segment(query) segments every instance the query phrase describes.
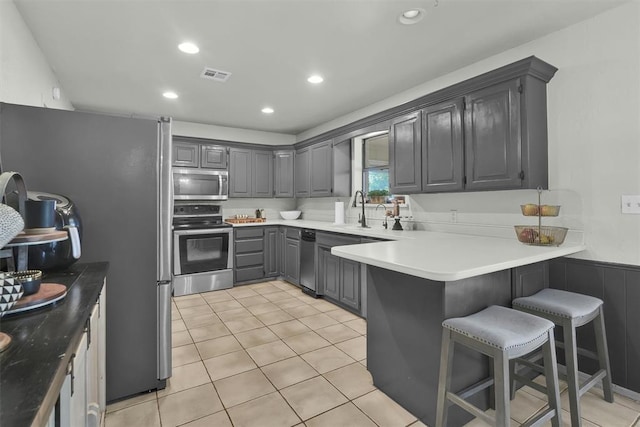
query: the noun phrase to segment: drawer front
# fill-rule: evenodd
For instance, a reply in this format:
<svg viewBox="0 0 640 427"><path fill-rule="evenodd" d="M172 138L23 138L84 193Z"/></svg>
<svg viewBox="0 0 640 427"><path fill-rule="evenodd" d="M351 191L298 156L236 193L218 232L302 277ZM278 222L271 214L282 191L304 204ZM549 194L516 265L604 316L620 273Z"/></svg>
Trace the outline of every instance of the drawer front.
<svg viewBox="0 0 640 427"><path fill-rule="evenodd" d="M262 268L263 264L263 252L258 253L242 254L236 255L236 267L259 266Z"/></svg>
<svg viewBox="0 0 640 427"><path fill-rule="evenodd" d="M286 232L286 237L289 238L299 240L300 238L301 229L292 227L287 227Z"/></svg>
<svg viewBox="0 0 640 427"><path fill-rule="evenodd" d="M262 238L264 230L260 225L260 227L252 226L254 227L238 228L234 230L236 239L260 238Z"/></svg>
<svg viewBox="0 0 640 427"><path fill-rule="evenodd" d="M248 253L251 252L263 252L263 239L258 239L256 240L236 241L235 247L236 249L236 254Z"/></svg>
<svg viewBox="0 0 640 427"><path fill-rule="evenodd" d="M361 238L359 237L343 235L331 233L327 233L317 232L316 235L316 240L318 244L320 244L331 247L336 246L357 244L361 244Z"/></svg>
<svg viewBox="0 0 640 427"><path fill-rule="evenodd" d="M236 275L236 282L240 282L252 280L260 279L264 277L263 266L257 267L251 267L247 268L237 269L235 273Z"/></svg>

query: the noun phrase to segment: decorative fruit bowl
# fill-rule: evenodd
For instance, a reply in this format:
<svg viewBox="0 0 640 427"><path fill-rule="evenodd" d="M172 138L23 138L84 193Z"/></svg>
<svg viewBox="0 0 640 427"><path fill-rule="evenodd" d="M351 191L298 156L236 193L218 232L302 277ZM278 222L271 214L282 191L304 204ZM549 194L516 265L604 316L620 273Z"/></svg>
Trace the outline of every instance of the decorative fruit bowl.
<svg viewBox="0 0 640 427"><path fill-rule="evenodd" d="M564 227L544 226L533 226L517 225L514 226L517 237L520 242L531 245L544 246L559 246L564 242L568 229Z"/></svg>
<svg viewBox="0 0 640 427"><path fill-rule="evenodd" d="M11 273L0 273L0 317L2 317L6 311L10 309L23 295L23 289L20 280Z"/></svg>
<svg viewBox="0 0 640 427"><path fill-rule="evenodd" d="M548 205L530 204L521 205L521 211L524 216L559 216L560 205Z"/></svg>

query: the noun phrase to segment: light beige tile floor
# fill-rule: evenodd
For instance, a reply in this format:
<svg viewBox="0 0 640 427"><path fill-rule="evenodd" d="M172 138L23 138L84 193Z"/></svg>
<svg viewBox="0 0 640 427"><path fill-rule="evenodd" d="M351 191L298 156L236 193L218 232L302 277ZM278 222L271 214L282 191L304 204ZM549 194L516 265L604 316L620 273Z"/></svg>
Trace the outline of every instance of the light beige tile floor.
<svg viewBox="0 0 640 427"><path fill-rule="evenodd" d="M173 323L173 375L165 389L112 404L107 407L106 427L170 427L174 426L197 427L264 427L307 426L311 427L406 426L419 427L424 425L374 386L366 365L366 321L322 299L316 300L302 293L297 287L281 281L272 281L223 290L174 298L172 306ZM582 397L584 427L640 427L640 403L616 394L615 404L608 404L600 398L601 391L594 390ZM511 405L512 425L520 425L545 406L544 396L531 388L523 387ZM481 426L486 424L474 419L468 426ZM569 413L564 411L564 425L569 426ZM561 397L564 408L567 400L565 389Z"/></svg>

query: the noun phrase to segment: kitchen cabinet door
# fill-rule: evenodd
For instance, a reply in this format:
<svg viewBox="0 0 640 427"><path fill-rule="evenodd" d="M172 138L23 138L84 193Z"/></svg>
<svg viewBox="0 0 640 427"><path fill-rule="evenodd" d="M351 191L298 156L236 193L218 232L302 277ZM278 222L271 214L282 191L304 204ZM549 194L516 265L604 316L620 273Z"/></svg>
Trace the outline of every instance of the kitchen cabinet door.
<svg viewBox="0 0 640 427"><path fill-rule="evenodd" d="M294 159L295 155L293 150L288 150L286 151L278 151L274 152L274 182L275 198L290 198L294 197Z"/></svg>
<svg viewBox="0 0 640 427"><path fill-rule="evenodd" d="M300 278L300 244L299 240L292 239L290 238L286 238L285 253L285 279L291 283L299 286Z"/></svg>
<svg viewBox="0 0 640 427"><path fill-rule="evenodd" d="M462 118L463 102L462 97L452 101L442 103L425 108L422 113L423 128L422 133L422 192L430 192L459 191L463 189L464 168L463 149Z"/></svg>
<svg viewBox="0 0 640 427"><path fill-rule="evenodd" d="M294 168L295 180L294 178L295 194L296 197L310 197L310 149L308 147L295 151Z"/></svg>
<svg viewBox="0 0 640 427"><path fill-rule="evenodd" d="M360 272L360 263L345 259L340 259L340 293L339 298L340 302L356 310L360 311L360 293L361 289Z"/></svg>
<svg viewBox="0 0 640 427"><path fill-rule="evenodd" d="M332 166L333 162L332 141L330 140L310 146L310 197L327 197L332 195L333 174L333 170Z"/></svg>
<svg viewBox="0 0 640 427"><path fill-rule="evenodd" d="M252 150L235 148L231 148L229 155L230 159L229 182L229 197L241 198L242 197L252 197Z"/></svg>
<svg viewBox="0 0 640 427"><path fill-rule="evenodd" d="M273 197L273 153L270 151L252 151L252 197L259 198Z"/></svg>
<svg viewBox="0 0 640 427"><path fill-rule="evenodd" d="M172 165L175 167L198 167L200 163L199 150L199 144L176 142L172 142Z"/></svg>
<svg viewBox="0 0 640 427"><path fill-rule="evenodd" d="M222 146L210 145L201 145L201 149L200 164L201 168L218 169L227 169L227 148Z"/></svg>
<svg viewBox="0 0 640 427"><path fill-rule="evenodd" d="M421 114L420 111L392 120L389 133L389 175L391 194L399 194L416 193L422 191L421 160Z"/></svg>
<svg viewBox="0 0 640 427"><path fill-rule="evenodd" d="M466 158L466 189L471 190L513 189L522 187L520 108L519 78L477 91L465 96L464 131Z"/></svg>
<svg viewBox="0 0 640 427"><path fill-rule="evenodd" d="M278 276L280 270L278 260L278 237L279 239L278 227L265 227L264 232L264 267L265 277L271 277Z"/></svg>
<svg viewBox="0 0 640 427"><path fill-rule="evenodd" d="M286 237L286 227L279 227L278 232L278 257L279 275L284 278L285 275L285 259Z"/></svg>
<svg viewBox="0 0 640 427"><path fill-rule="evenodd" d="M331 254L331 248L324 246L318 246L318 256L320 275L320 280L319 287L324 296L331 298L335 300L339 300L340 274L340 258L337 257Z"/></svg>

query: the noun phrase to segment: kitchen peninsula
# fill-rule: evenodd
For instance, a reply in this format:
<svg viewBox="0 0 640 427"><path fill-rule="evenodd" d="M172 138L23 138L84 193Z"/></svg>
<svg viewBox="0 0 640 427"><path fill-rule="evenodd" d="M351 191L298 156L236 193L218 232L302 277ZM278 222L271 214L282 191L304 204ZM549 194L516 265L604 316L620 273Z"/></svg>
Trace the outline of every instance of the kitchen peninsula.
<svg viewBox="0 0 640 427"><path fill-rule="evenodd" d="M526 246L514 239L431 232L421 232L418 239L334 247L331 254L367 265L367 365L376 386L428 425L434 425L436 409L442 321L448 318L470 315L492 304L510 306L513 298L534 293L544 287L549 287L547 260L572 254L587 249L582 243L566 243L559 247ZM456 392L489 375L489 365L485 356L459 348L455 352L452 387ZM449 413L449 425L463 425L474 417L458 408L452 407ZM488 393L475 395L471 402L481 407L488 407Z"/></svg>

